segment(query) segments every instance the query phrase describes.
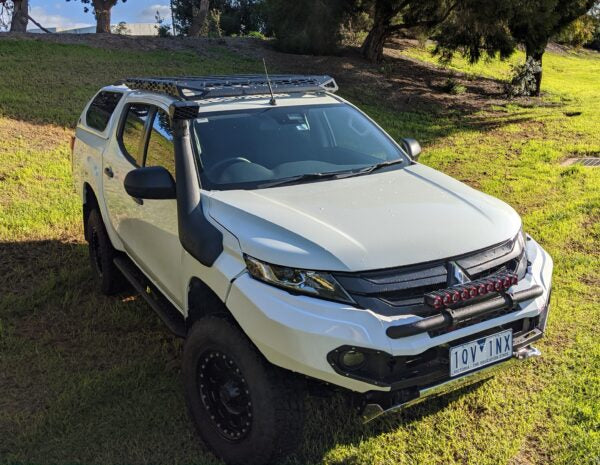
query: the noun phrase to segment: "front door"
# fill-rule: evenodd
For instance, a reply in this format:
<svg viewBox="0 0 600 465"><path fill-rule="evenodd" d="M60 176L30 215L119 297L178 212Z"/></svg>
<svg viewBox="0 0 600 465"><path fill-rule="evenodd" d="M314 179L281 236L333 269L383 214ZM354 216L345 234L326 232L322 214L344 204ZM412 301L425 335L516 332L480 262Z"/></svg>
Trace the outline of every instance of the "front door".
<svg viewBox="0 0 600 465"><path fill-rule="evenodd" d="M183 290L180 271L181 267L182 249L178 234L176 200L153 200L133 198L126 193L123 183L128 172L139 167L148 166L164 166L175 179L175 164L173 139L168 115L163 109L144 103L128 103L125 107L126 114L123 118L117 134L117 142L110 156L105 158L105 168L109 168L113 175L105 181L106 202L112 222L128 253L146 275L150 277L171 300L179 306L183 305Z"/></svg>

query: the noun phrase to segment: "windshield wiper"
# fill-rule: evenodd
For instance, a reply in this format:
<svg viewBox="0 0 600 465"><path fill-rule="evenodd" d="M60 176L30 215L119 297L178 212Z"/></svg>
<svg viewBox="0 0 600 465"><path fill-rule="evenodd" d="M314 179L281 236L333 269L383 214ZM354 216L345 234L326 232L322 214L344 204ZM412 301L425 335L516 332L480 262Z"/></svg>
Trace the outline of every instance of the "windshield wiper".
<svg viewBox="0 0 600 465"><path fill-rule="evenodd" d="M333 179L337 178L341 174L345 174L348 172L333 172L329 173L311 173L299 175L282 179L269 182L263 183L257 186L258 188L262 188L279 186L291 184L300 183L304 181L308 181L324 179Z"/></svg>
<svg viewBox="0 0 600 465"><path fill-rule="evenodd" d="M300 183L304 181L320 180L325 179L339 179L352 177L370 173L378 169L388 166L404 162L404 159L395 159L386 161L357 170L351 170L334 172L318 173L309 173L264 183L260 184L257 188L262 188L279 186Z"/></svg>
<svg viewBox="0 0 600 465"><path fill-rule="evenodd" d="M348 177L353 176L361 175L370 173L377 170L385 167L404 162L405 160L401 158L398 159L385 161L375 164L349 174Z"/></svg>

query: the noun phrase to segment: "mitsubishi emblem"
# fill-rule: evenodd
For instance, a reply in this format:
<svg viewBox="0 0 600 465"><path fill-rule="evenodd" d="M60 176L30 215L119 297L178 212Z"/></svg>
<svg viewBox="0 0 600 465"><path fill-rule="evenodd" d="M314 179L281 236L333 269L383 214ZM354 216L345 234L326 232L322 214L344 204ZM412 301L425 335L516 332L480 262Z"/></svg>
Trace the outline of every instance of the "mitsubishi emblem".
<svg viewBox="0 0 600 465"><path fill-rule="evenodd" d="M471 281L467 274L457 263L453 262L448 262L448 285L453 286L466 283Z"/></svg>

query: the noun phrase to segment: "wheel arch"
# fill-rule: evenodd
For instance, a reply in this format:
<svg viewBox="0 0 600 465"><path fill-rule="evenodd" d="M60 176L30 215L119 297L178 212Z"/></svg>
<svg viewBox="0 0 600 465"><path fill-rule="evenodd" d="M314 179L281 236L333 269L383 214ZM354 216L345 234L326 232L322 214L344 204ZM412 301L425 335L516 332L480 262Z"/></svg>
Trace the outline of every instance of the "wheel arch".
<svg viewBox="0 0 600 465"><path fill-rule="evenodd" d="M202 280L197 277L191 277L188 287L187 304L188 312L186 322L189 329L196 321L208 315L217 316L221 316L230 319L235 322L233 316L219 296Z"/></svg>
<svg viewBox="0 0 600 465"><path fill-rule="evenodd" d="M83 212L84 238L88 241L88 221L90 213L93 209L98 209L99 213L101 214L97 197L92 187L89 183L85 182L83 185L82 195L83 205Z"/></svg>

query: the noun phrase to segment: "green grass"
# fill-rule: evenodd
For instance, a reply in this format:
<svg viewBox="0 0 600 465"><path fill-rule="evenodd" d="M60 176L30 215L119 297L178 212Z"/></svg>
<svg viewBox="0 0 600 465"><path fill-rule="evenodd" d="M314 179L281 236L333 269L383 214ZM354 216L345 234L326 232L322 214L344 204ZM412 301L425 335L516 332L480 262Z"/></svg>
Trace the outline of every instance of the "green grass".
<svg viewBox="0 0 600 465"><path fill-rule="evenodd" d="M181 343L169 334L147 306L133 296L106 298L98 294L91 279L80 224L80 205L71 188L68 135L86 100L102 85L128 75L259 71L261 64L220 48L212 48L200 57L190 53L105 51L81 46L52 45L41 42L0 40L0 60L3 78L0 82L0 321L0 463L108 464L127 463L196 464L218 463L196 437L184 411L179 366ZM539 344L544 358L516 366L478 388L452 394L363 426L339 399L313 402L305 440L293 462L302 464L357 465L418 464L597 464L600 457L600 256L600 170L560 166L560 160L574 155L600 155L600 56L591 54L546 55L542 102L515 102L470 114L454 112L398 112L385 96L355 88L342 89L395 137L412 136L424 141L422 161L510 203L523 217L526 229L552 254L555 262L554 291L547 337ZM506 79L507 63L494 62L472 68L459 59L452 66L471 75ZM405 53L432 62L429 53L413 48Z"/></svg>

